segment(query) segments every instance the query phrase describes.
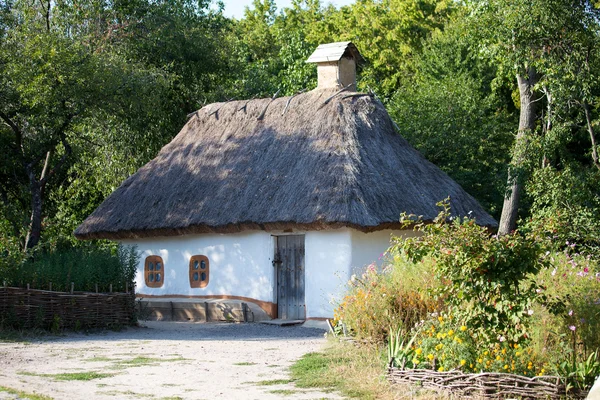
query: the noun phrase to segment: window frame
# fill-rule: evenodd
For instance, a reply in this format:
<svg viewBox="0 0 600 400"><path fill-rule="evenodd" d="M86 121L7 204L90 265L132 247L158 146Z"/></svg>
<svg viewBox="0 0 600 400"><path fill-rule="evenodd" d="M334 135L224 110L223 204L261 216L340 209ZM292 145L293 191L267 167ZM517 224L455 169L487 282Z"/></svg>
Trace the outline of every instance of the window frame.
<svg viewBox="0 0 600 400"><path fill-rule="evenodd" d="M155 255L151 255L146 257L144 267L144 278L146 286L152 288L159 288L163 286L165 278L165 265L163 260L161 256ZM157 274L155 265L158 263L162 264L161 265L161 270L160 274L162 279L159 281L156 280L156 275L152 281L150 281L150 276ZM149 269L149 263L152 262L154 266L152 270Z"/></svg>
<svg viewBox="0 0 600 400"><path fill-rule="evenodd" d="M195 255L190 257L189 268L189 280L191 288L204 288L208 286L210 278L210 263L208 257L203 255ZM207 275L205 280L201 280L201 272L203 272ZM194 280L193 276L196 271L199 275L198 276L199 280ZM200 266L203 260L205 263L205 270L202 270ZM194 262L197 261L199 268L194 270Z"/></svg>

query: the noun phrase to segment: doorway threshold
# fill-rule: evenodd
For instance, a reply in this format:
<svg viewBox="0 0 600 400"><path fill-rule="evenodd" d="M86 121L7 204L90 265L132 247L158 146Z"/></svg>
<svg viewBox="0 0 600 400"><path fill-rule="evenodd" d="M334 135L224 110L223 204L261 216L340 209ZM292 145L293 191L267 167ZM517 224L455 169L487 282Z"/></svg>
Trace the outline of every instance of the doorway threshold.
<svg viewBox="0 0 600 400"><path fill-rule="evenodd" d="M280 326L288 326L297 325L301 324L305 322L304 320L294 320L276 319L272 319L274 320L270 320L260 321L260 323Z"/></svg>

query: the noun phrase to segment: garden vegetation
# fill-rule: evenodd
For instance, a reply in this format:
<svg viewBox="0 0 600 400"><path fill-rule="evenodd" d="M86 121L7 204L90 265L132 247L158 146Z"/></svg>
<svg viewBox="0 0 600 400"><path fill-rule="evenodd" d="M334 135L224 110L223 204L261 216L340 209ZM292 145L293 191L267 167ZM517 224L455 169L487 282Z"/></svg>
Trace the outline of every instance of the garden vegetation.
<svg viewBox="0 0 600 400"><path fill-rule="evenodd" d="M563 377L568 390L589 390L600 372L600 268L595 247L588 243L565 241L561 247L544 232L528 227L509 235L499 236L476 224L475 219L451 217L449 202L443 202L441 212L433 223L424 223L410 216L403 217L406 226L413 226L418 235L410 238L396 238L388 251L388 262L381 271L371 264L360 277L353 276L348 283L348 291L336 311L336 321L354 336L388 346L389 363L402 368L425 368L441 372L459 370L466 373L499 372L530 376L553 375Z"/></svg>

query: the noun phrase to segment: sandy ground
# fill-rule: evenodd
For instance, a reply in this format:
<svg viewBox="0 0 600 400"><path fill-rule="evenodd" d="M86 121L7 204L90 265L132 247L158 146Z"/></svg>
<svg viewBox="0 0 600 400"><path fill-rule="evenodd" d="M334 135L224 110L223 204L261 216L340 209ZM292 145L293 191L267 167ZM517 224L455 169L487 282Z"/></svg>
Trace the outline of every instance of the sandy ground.
<svg viewBox="0 0 600 400"><path fill-rule="evenodd" d="M38 393L57 399L212 399L341 399L337 394L296 388L289 380L289 366L303 355L320 349L324 345L323 330L298 327L284 327L255 324L145 322L141 328L130 328L121 332L103 332L95 334L73 334L26 343L0 343L0 385L29 393ZM55 374L85 372L90 371L112 375L86 381L58 380ZM19 398L0 391L0 400ZM284 380L277 384L273 380Z"/></svg>

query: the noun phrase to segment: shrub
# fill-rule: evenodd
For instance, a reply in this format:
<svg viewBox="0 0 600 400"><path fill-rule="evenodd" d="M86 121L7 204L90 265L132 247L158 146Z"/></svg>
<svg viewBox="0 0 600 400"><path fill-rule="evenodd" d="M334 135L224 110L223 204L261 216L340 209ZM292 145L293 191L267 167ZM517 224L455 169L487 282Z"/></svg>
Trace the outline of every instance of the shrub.
<svg viewBox="0 0 600 400"><path fill-rule="evenodd" d="M542 249L537 243L517 233L503 236L491 236L487 229L476 224L475 220L467 218L451 218L449 201L437 204L443 208L432 224L426 224L403 215L405 225L415 224L415 230L421 234L412 238L396 240L393 248L406 256L408 260L418 263L428 256L435 265L434 272L435 277L440 283L436 288L437 298L444 298L450 312L458 323L471 327L478 333L479 339L492 343L500 336L517 343L527 338L531 311L538 294L536 283L531 277L544 265L541 258Z"/></svg>
<svg viewBox="0 0 600 400"><path fill-rule="evenodd" d="M600 267L597 260L576 253L570 254L575 248L569 246L571 251L553 252L548 252L545 257L549 265L541 270L536 277L538 284L542 289L541 306L533 324L534 340L540 353L544 353L554 364L559 365L566 359L572 364L586 360L589 356L600 349L600 284Z"/></svg>
<svg viewBox="0 0 600 400"><path fill-rule="evenodd" d="M389 264L379 273L374 265L370 265L361 276L353 275L348 284L348 290L346 295L335 311L335 320L343 322L352 332L357 337L370 339L382 343L386 340L389 329L401 329L404 334L408 334L411 328L426 318L428 313L438 310L441 306L441 302L434 299L430 294L432 287L435 283L430 263L425 260L420 263L413 263L409 262L398 254L388 253Z"/></svg>
<svg viewBox="0 0 600 400"><path fill-rule="evenodd" d="M108 292L111 283L114 291L125 290L126 284L132 289L138 258L133 248L121 247L116 249L104 248L91 245L81 247L45 249L41 247L35 251L22 261L9 266L1 271L0 280L5 282L10 286L18 286L23 287L30 283L30 288L48 289L51 281L53 291L70 291L72 281L76 291L94 291L97 284L99 292Z"/></svg>

